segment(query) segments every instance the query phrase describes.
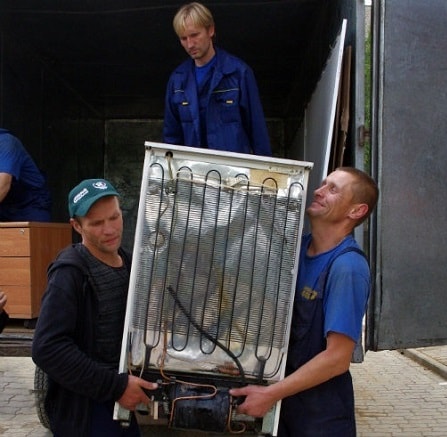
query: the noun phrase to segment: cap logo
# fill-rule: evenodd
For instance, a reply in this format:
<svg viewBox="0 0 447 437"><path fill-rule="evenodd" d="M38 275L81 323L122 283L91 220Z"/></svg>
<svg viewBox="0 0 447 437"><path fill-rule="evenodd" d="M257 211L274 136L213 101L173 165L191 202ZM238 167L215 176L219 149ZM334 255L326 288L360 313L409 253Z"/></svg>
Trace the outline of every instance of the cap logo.
<svg viewBox="0 0 447 437"><path fill-rule="evenodd" d="M75 204L80 200L86 195L87 195L89 191L85 188L82 190L73 198L73 203Z"/></svg>
<svg viewBox="0 0 447 437"><path fill-rule="evenodd" d="M106 183L102 181L98 181L94 183L93 186L94 187L98 189L103 190L108 189L108 187Z"/></svg>

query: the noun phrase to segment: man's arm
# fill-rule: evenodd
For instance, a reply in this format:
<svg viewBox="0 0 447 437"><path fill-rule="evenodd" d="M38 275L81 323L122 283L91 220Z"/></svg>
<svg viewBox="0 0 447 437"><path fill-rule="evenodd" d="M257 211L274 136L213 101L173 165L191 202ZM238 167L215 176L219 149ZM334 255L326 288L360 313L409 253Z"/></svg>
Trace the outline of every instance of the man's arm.
<svg viewBox="0 0 447 437"><path fill-rule="evenodd" d="M7 298L6 294L2 291L0 289L0 333L2 332L7 323L9 319L9 317L4 308L7 302Z"/></svg>
<svg viewBox="0 0 447 437"><path fill-rule="evenodd" d="M242 101L241 103L245 110L243 115L244 121L244 127L250 139L250 143L254 154L265 156L272 156L272 152L271 148L269 135L265 118L257 84L253 71L249 68L245 72L241 86L242 90Z"/></svg>
<svg viewBox="0 0 447 437"><path fill-rule="evenodd" d="M4 292L0 290L0 313L3 312L5 306L7 302L7 296Z"/></svg>
<svg viewBox="0 0 447 437"><path fill-rule="evenodd" d="M129 375L127 385L125 390L122 396L118 399L118 403L124 408L129 410L134 411L139 404L147 404L151 401L143 389L150 390L154 390L158 387L158 383L149 382L142 379L133 375Z"/></svg>
<svg viewBox="0 0 447 437"><path fill-rule="evenodd" d="M148 399L142 388L152 389L154 385L125 373L118 374L115 370L105 368L89 356L87 352L89 342L85 336L93 329L92 315L89 305L79 306L79 298L85 280L76 267L72 266L62 266L50 274L46 291L42 300L41 310L34 334L32 346L32 360L57 383L66 389L101 402L108 400L118 400L129 409L134 409L137 404ZM83 327L79 326L81 319Z"/></svg>
<svg viewBox="0 0 447 437"><path fill-rule="evenodd" d="M2 202L8 193L11 187L12 180L12 176L8 173L0 172L0 203Z"/></svg>
<svg viewBox="0 0 447 437"><path fill-rule="evenodd" d="M255 417L263 417L277 401L292 395L319 385L334 377L346 372L349 368L353 350L355 346L355 342L346 335L330 332L327 337L327 348L284 379L268 386L257 386L253 385L237 389L231 389L229 393L233 396L246 396L245 400L238 408L238 412L244 414Z"/></svg>
<svg viewBox="0 0 447 437"><path fill-rule="evenodd" d="M171 90L173 86L172 81L172 75L168 83L166 90L165 99L165 106L162 136L163 134L163 142L170 144L184 145L185 142L181 123L179 119L179 115L176 113L177 109L172 101L172 95L173 95Z"/></svg>

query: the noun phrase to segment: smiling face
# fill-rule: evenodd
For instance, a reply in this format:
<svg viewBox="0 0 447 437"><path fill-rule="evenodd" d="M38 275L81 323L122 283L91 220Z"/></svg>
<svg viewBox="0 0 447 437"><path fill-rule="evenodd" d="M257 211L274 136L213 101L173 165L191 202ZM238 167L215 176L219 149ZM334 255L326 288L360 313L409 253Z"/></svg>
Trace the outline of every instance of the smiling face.
<svg viewBox="0 0 447 437"><path fill-rule="evenodd" d="M95 257L108 264L115 262L121 242L123 230L123 221L122 212L119 205L119 199L115 196L106 196L96 201L89 210L86 216L70 220L74 228L82 237L82 242Z"/></svg>
<svg viewBox="0 0 447 437"><path fill-rule="evenodd" d="M324 220L325 222L334 223L341 222L347 219L352 218L351 215L356 209L356 205L354 201L354 195L352 187L355 180L353 176L346 172L336 170L327 176L319 188L315 190L313 200L306 211L309 217L312 219Z"/></svg>
<svg viewBox="0 0 447 437"><path fill-rule="evenodd" d="M206 27L195 25L191 18L186 18L184 22L184 28L179 34L180 43L188 54L195 62L198 67L204 65L211 60L215 53L212 38L214 35L214 26Z"/></svg>

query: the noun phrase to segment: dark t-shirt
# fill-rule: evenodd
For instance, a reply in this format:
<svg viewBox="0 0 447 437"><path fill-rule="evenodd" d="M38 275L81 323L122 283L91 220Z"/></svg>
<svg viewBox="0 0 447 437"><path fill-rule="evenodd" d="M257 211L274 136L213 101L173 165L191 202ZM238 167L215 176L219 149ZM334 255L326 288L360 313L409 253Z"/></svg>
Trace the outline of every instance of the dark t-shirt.
<svg viewBox="0 0 447 437"><path fill-rule="evenodd" d="M96 327L95 350L97 361L104 364L110 368L118 369L124 325L126 307L127 293L129 282L129 271L125 264L121 267L115 268L104 264L91 254L83 245L79 245L78 248L87 261L89 267L90 275L95 287L96 297L98 304L98 317Z"/></svg>

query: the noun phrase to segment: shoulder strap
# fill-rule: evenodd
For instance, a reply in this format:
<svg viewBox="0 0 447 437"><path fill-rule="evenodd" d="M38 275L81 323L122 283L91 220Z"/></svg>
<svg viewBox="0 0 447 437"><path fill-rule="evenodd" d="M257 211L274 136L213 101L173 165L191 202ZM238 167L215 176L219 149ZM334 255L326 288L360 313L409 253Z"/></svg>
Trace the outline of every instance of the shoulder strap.
<svg viewBox="0 0 447 437"><path fill-rule="evenodd" d="M351 247L346 247L332 257L325 268L320 275L318 279L319 290L324 291L326 286L327 279L331 268L335 260L342 255L349 252L355 252L364 257L367 262L368 262L366 255L362 250L356 247L350 246Z"/></svg>

